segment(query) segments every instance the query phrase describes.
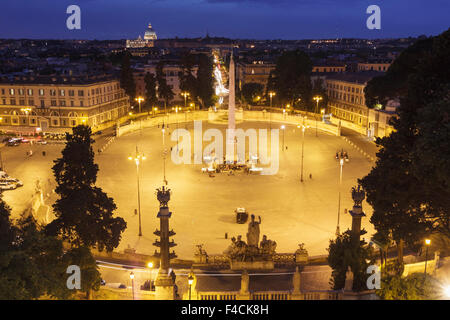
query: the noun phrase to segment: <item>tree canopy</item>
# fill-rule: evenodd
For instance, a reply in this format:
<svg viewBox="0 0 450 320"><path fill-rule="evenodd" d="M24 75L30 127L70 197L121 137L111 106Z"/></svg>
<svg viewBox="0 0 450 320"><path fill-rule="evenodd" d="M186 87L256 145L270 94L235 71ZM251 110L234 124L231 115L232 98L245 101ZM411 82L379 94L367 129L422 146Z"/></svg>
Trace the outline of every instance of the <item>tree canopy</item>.
<svg viewBox="0 0 450 320"><path fill-rule="evenodd" d="M276 94L276 99L284 105L288 103L294 107L305 107L312 104L311 95L312 86L310 76L312 69L312 63L308 55L304 52L299 50L289 51L284 53L277 59L276 66L273 72L273 83L271 85Z"/></svg>
<svg viewBox="0 0 450 320"><path fill-rule="evenodd" d="M53 170L57 184L55 191L59 196L53 207L56 218L46 227L50 235L59 235L73 246L78 247L85 246L98 248L100 251L104 249L111 251L120 244L121 234L126 229L126 223L121 217L113 217L113 213L116 208L114 201L103 192L101 188L95 187L98 169L98 165L94 163L94 153L92 149L91 129L87 126L81 125L73 128L73 134L66 133L67 142L61 157L54 161Z"/></svg>
<svg viewBox="0 0 450 320"><path fill-rule="evenodd" d="M406 50L408 59L401 59L401 64L389 69L389 77L405 79L397 93L400 99L400 106L397 111L398 115L393 121L394 131L390 136L375 141L381 148L377 155L376 165L369 174L360 180L367 193L367 200L374 210L371 220L378 232L388 234L401 246L403 242L412 247L418 247L424 236L433 232L439 232L448 236L450 232L450 154L450 77L448 73L450 66L450 29L442 34L414 45L411 50ZM399 261L403 251L399 250ZM408 67L408 63L414 64Z"/></svg>

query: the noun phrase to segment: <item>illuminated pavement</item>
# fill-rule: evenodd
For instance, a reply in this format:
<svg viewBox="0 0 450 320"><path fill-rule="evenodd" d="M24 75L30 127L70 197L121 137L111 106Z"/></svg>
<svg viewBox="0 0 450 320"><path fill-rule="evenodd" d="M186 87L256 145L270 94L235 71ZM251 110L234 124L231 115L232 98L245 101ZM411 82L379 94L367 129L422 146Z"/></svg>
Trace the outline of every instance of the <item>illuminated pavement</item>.
<svg viewBox="0 0 450 320"><path fill-rule="evenodd" d="M313 129L307 130L305 137L304 182L300 184L301 132L296 127L286 126L285 143L289 150L280 151L280 168L278 174L271 176L247 175L242 173L232 176L217 174L213 178L201 173L201 165L176 165L167 157L167 179L173 194L169 206L173 214L169 225L177 233L173 239L179 244L174 249L180 258L192 259L196 244L203 244L208 254L222 253L230 243L230 237L240 235L245 239L247 225L235 224L234 210L238 207L244 207L252 214L262 216L261 235L266 234L268 238L277 242L277 252L294 252L300 243L304 243L310 255L326 254L329 239L333 238L336 230L338 197L339 165L334 156L337 150L343 148L349 152L350 162L344 164L341 209L341 232L351 227L351 216L343 213L345 208L350 210L352 206L350 188L356 185L356 179L366 175L373 164L341 138L320 132L317 138ZM163 170L161 129L151 128L122 136L110 145L103 154L95 156L100 168L97 184L114 199L118 208L117 214L125 219L128 225L118 250L121 251L129 246L144 254L153 254L155 249L152 244L155 239L153 233L159 226L159 221L156 217L158 210L155 189L162 186ZM51 169L53 159L59 156L62 146L49 145L45 146L33 146L35 153L31 159L25 159L26 146L1 148L7 171L11 176L21 179L25 185L21 189L4 192L4 199L13 209L13 218L25 209L34 189L36 177L46 182L50 178L50 186L54 185ZM136 144L147 157L140 169L141 191L142 237L138 237L138 216L133 213L137 206L136 165L126 158L135 152ZM362 207L368 216L361 223L370 232L365 236L367 241L374 228L369 223L371 208L365 202ZM249 128L267 128L267 124L251 122L246 122L236 127ZM204 129L214 127L224 129L225 125L203 124ZM169 146L174 146L175 142L165 139ZM47 150L47 156L42 156L41 150ZM280 131L280 148L283 139ZM56 198L49 193L52 202ZM228 232L228 239L223 238ZM272 124L273 128L280 125Z"/></svg>

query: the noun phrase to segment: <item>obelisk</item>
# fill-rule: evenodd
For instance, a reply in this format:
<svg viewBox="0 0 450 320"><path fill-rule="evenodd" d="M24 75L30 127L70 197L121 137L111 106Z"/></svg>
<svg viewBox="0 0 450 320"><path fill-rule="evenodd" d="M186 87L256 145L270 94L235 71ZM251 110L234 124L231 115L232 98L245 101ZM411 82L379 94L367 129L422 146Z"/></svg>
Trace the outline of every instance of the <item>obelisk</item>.
<svg viewBox="0 0 450 320"><path fill-rule="evenodd" d="M235 158L235 143L236 145L235 138L235 65L233 56L232 52L229 67L229 99L228 116L228 128L226 138L227 142L226 143L226 162L230 163L234 162Z"/></svg>

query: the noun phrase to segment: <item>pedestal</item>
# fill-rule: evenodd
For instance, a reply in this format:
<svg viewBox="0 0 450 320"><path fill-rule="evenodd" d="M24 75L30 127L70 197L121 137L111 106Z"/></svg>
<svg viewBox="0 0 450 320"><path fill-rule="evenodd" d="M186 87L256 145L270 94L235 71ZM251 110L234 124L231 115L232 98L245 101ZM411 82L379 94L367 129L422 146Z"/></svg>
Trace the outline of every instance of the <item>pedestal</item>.
<svg viewBox="0 0 450 320"><path fill-rule="evenodd" d="M175 300L176 296L175 291L175 284L171 276L167 274L167 271L160 270L158 274L157 278L155 282L155 298L158 300Z"/></svg>

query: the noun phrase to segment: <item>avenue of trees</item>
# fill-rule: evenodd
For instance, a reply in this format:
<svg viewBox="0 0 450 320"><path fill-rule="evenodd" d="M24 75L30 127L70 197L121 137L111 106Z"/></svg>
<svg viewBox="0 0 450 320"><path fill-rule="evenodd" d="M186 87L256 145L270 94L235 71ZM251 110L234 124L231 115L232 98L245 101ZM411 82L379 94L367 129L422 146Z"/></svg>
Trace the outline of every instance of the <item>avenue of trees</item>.
<svg viewBox="0 0 450 320"><path fill-rule="evenodd" d="M67 144L62 153L62 157L54 161L53 170L57 184L55 191L59 197L53 206L56 218L48 225L39 225L32 216L23 215L16 222L10 218L10 209L0 197L0 299L36 299L45 297L63 299L72 299L77 291L68 289L66 283L69 276L66 272L69 265L79 266L81 273L81 292L85 293L87 298L92 298L92 292L99 289L101 277L90 248L111 251L119 245L122 233L126 227L126 222L121 218L113 216L116 205L101 189L95 186L98 168L94 161L90 127L81 125L73 128L73 134L66 133Z"/></svg>
<svg viewBox="0 0 450 320"><path fill-rule="evenodd" d="M450 66L450 30L438 36L419 41L400 55L385 76L389 84L396 83L392 86L398 90L383 98L378 95L380 101L395 96L400 99L400 106L397 111L399 116L393 120L394 132L389 136L376 141L381 148L377 155L376 165L367 176L363 177L360 181L367 193L367 200L374 210L371 220L377 231L376 237L382 242L394 241L398 248L398 260L400 267L403 262L403 250L405 245L414 250L422 246L425 238L437 233L445 237L450 236L450 97L450 77L448 73ZM369 85L365 96L370 97L385 77L375 78L375 85Z"/></svg>
<svg viewBox="0 0 450 320"><path fill-rule="evenodd" d="M450 29L438 36L419 40L400 55L385 74L370 81L365 90L367 105L372 108L376 104L386 105L389 100L395 99L400 102L397 112L398 116L391 121L395 130L387 137L377 139L376 144L381 147L377 155L376 164L368 175L359 180L367 195L367 202L373 207L373 214L370 219L376 230L376 234L372 238L379 246L382 270L382 280L381 289L376 292L383 299L428 299L436 297L439 283L431 276L424 277L423 273L402 277L404 266L403 258L405 247L411 252L423 254L424 240L428 238L435 242L434 249L448 251L448 240L450 236L450 78L448 71L450 67ZM330 241L328 263L333 268L331 283L335 289L343 289L345 282L345 272L349 265L355 276L354 289L359 290L365 287L361 281L365 275L359 273L367 267L368 253L364 248L368 246L362 242L360 246L352 245L351 236L348 232ZM387 250L393 242L397 248L397 259L392 262L387 260Z"/></svg>

